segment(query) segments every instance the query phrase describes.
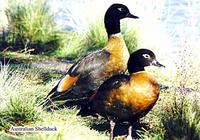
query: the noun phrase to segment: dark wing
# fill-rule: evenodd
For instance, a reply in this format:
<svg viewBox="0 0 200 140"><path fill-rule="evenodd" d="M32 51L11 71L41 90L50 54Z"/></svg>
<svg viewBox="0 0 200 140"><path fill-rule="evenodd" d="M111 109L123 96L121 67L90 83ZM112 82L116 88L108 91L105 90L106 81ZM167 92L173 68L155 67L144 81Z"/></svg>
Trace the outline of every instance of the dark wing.
<svg viewBox="0 0 200 140"><path fill-rule="evenodd" d="M129 81L130 77L128 75L120 74L118 75L113 76L104 82L99 88L98 92L101 91L110 90L119 88L123 82L125 82Z"/></svg>
<svg viewBox="0 0 200 140"><path fill-rule="evenodd" d="M100 101L101 103L101 100L105 100L106 97L107 99L107 94L109 94L113 89L117 89L125 82L129 81L130 77L128 75L120 74L118 75L113 76L104 82L99 88L97 92L94 96L91 97L94 99L90 99L91 103L93 102Z"/></svg>
<svg viewBox="0 0 200 140"><path fill-rule="evenodd" d="M92 105L93 103L93 105L97 103L97 105L99 100L100 104L101 104L104 99L105 95L106 96L105 94L113 89L117 89L118 88L125 82L129 81L130 77L128 75L120 74L118 75L113 76L107 80L99 87L98 91L94 95L90 97L89 101L78 113L78 115L84 116L88 116L90 115L95 116L96 114L95 107L91 107Z"/></svg>
<svg viewBox="0 0 200 140"><path fill-rule="evenodd" d="M89 54L77 62L69 69L67 73L50 92L47 97L51 99L62 94L71 94L67 92L70 91L68 90L75 92L73 93L79 94L76 92L88 92L94 87L99 84L98 82L96 85L91 85L91 83L96 82L92 80L95 78L101 78L100 76L100 72L101 74L105 67L105 66L109 60L110 54L109 52L103 49L102 50L98 50Z"/></svg>
<svg viewBox="0 0 200 140"><path fill-rule="evenodd" d="M104 67L104 65L108 62L110 54L109 52L103 49L104 50L99 50L91 53L89 54L85 57L80 60L76 63L69 69L68 74L71 76L81 76L88 75L88 73L97 69L101 69L99 68Z"/></svg>
<svg viewBox="0 0 200 140"><path fill-rule="evenodd" d="M73 86L73 90L77 92L88 92L94 88L96 86L91 84L93 84L93 83L97 85L100 83L95 83L96 81L101 79L102 78L103 78L102 72L105 70L105 66L109 60L110 54L110 53L103 49L104 50L99 50L89 54L85 57L81 59L70 68L67 74L68 75L65 81L64 77L58 85L58 88L57 88L59 92L63 92L68 90L69 88ZM65 86L65 85L69 85L70 86ZM87 85L87 86L84 85L88 84Z"/></svg>

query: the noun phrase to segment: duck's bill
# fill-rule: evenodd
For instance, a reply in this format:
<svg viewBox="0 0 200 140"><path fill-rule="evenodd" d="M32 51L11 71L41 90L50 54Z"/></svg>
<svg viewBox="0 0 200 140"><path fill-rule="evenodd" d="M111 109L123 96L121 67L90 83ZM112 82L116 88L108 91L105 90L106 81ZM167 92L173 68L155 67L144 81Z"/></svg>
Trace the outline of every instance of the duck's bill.
<svg viewBox="0 0 200 140"><path fill-rule="evenodd" d="M152 63L152 65L159 67L164 67L165 69L165 66L160 63L156 60L155 59Z"/></svg>
<svg viewBox="0 0 200 140"><path fill-rule="evenodd" d="M139 17L134 15L130 13L129 14L128 12L127 17L132 18L139 18Z"/></svg>

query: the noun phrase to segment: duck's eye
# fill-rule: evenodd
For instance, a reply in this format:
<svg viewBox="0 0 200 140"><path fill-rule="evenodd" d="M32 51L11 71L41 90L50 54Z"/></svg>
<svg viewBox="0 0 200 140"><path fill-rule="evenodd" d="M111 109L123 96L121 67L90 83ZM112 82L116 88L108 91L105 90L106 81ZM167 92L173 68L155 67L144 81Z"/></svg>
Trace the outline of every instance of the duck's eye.
<svg viewBox="0 0 200 140"><path fill-rule="evenodd" d="M149 59L150 59L150 55L148 54L143 54L143 57Z"/></svg>
<svg viewBox="0 0 200 140"><path fill-rule="evenodd" d="M118 8L118 9L120 12L123 11L123 8Z"/></svg>

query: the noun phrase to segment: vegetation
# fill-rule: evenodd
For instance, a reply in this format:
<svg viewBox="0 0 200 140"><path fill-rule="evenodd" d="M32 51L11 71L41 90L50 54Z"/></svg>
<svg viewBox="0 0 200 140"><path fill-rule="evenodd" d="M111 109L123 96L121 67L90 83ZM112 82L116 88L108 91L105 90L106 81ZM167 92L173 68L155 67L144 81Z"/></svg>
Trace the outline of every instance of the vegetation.
<svg viewBox="0 0 200 140"><path fill-rule="evenodd" d="M63 34L63 41L65 45L59 48L54 52L53 53L54 56L59 58L62 57L66 57L69 59L76 59L84 56L89 52L99 49L103 48L106 44L107 39L107 35L105 30L103 22L101 20L97 20L96 22L90 24L88 31L85 33L79 34L74 32L70 32ZM138 42L137 33L136 29L130 28L132 29L127 28L127 26L126 24L122 24L122 33L124 37L124 39L130 52L132 52L138 48Z"/></svg>
<svg viewBox="0 0 200 140"><path fill-rule="evenodd" d="M8 6L8 7L5 11L8 21L8 31L3 31L3 34L1 36L1 40L2 44L0 50L5 50L18 51L30 54L42 54L59 58L77 59L85 55L89 52L104 47L106 44L107 37L102 18L90 24L88 31L83 33L79 33L71 31L64 32L56 27L53 14L51 12L47 4L47 0L35 0L31 1L27 0L23 1L17 0L10 0ZM124 36L128 47L130 51L134 50L138 47L137 44L136 30L129 30ZM123 35L126 29L127 30L125 26L122 31Z"/></svg>
<svg viewBox="0 0 200 140"><path fill-rule="evenodd" d="M43 1L37 0L30 1L26 0L25 1L15 0L10 0L8 6L8 7L5 12L8 20L8 29L9 33L5 40L8 44L15 45L20 48L16 49L20 49L24 48L26 52L29 49L34 49L30 51L35 51L39 52L39 50L44 49L48 47L49 48L45 50L53 49L55 47L54 46L58 45L58 40L59 40L55 26L53 15L49 9L47 5L47 0L41 0Z"/></svg>
<svg viewBox="0 0 200 140"><path fill-rule="evenodd" d="M100 128L96 127L95 130L91 129L93 125L103 124L106 120L97 120L93 118L81 118L80 116L76 116L78 109L74 108L54 111L50 113L43 110L39 105L52 86L61 75L50 75L51 71L43 69L39 69L28 66L15 67L2 64L0 74L0 87L1 91L0 98L1 102L0 111L0 122L1 138L36 139L67 139L71 138L78 139L107 139L108 135L108 127L105 126L102 132ZM200 138L200 121L198 116L200 115L200 100L198 90L199 86L197 82L189 77L191 73L180 71L181 75L177 74L178 77L171 81L175 84L167 90L163 90L160 94L160 98L151 112L145 117L141 119L141 123L138 127L137 133L140 138L147 139L192 139L196 140ZM16 125L29 126L43 126L48 125L57 127L58 131L54 133L7 133L11 125L18 126ZM189 82L188 77L192 83L196 82L197 83L190 88L184 86L188 84L183 84L183 82ZM181 65L181 69L184 70L188 65L183 64L186 66ZM49 75L47 79L43 78L43 75ZM193 72L197 69L194 69L190 72ZM184 81L179 79L184 78Z"/></svg>
<svg viewBox="0 0 200 140"><path fill-rule="evenodd" d="M13 69L9 68L9 67L5 65L1 67L0 76L1 78L0 82L0 86L2 90L0 96L1 103L0 110L0 126L1 134L0 139L5 137L9 138L32 139L55 139L60 138L64 139L75 138L80 138L85 135L85 139L105 139L105 134L96 132L97 131L91 130L88 126L88 120L81 118L76 116L77 110L75 109L66 109L61 111L57 111L49 113L41 109L39 105L43 98L49 90L52 85L55 81L55 80L48 82L46 80L45 84L42 77L42 72L45 72L37 69L20 67ZM25 126L23 125L34 126L50 126L52 125L58 127L58 132L51 134L40 133L36 134L30 134L26 133L20 134L15 134L3 133L8 131L11 125L17 126L18 125Z"/></svg>

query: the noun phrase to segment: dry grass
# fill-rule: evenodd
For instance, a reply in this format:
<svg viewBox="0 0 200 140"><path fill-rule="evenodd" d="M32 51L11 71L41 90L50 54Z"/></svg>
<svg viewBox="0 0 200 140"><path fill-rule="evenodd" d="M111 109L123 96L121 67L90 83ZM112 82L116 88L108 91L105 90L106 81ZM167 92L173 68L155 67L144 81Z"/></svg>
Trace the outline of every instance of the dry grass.
<svg viewBox="0 0 200 140"><path fill-rule="evenodd" d="M1 91L0 96L1 101L0 104L0 126L1 134L0 139L10 139L14 138L19 139L39 139L37 140L46 139L80 139L84 140L89 139L91 140L96 139L105 139L105 134L92 130L88 126L89 120L81 118L76 116L78 109L66 109L61 111L57 111L49 113L42 109L39 105L43 98L49 91L49 89L54 85L55 81L48 83L44 83L44 82L41 76L41 71L37 69L31 68L23 67L12 69L7 65L2 65L0 71L0 87ZM58 131L54 133L9 133L8 131L11 125L16 126L56 126Z"/></svg>

